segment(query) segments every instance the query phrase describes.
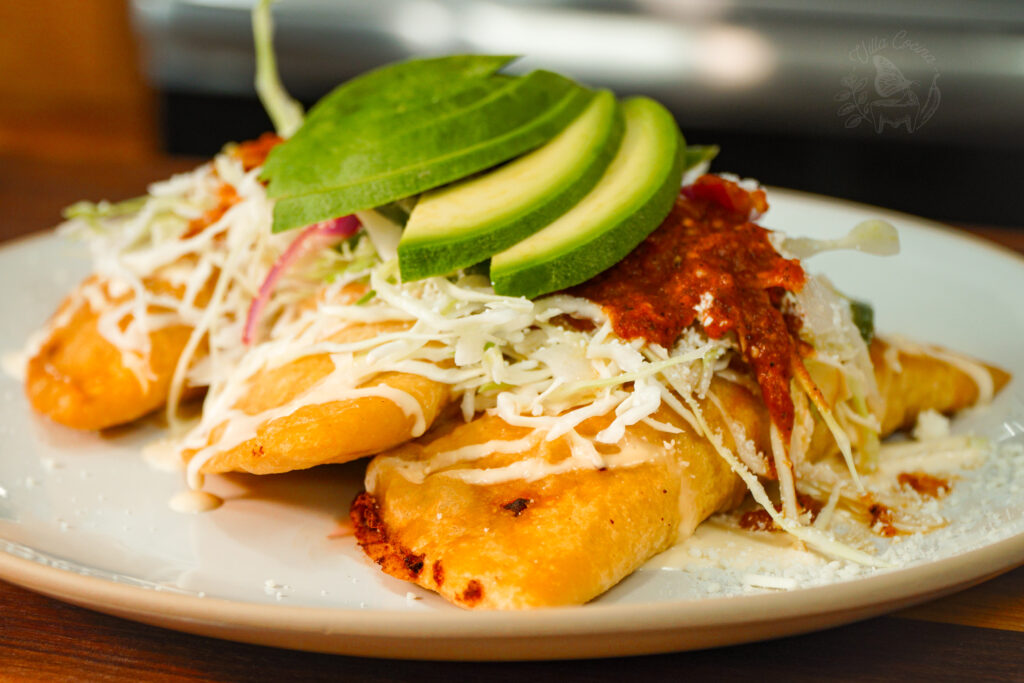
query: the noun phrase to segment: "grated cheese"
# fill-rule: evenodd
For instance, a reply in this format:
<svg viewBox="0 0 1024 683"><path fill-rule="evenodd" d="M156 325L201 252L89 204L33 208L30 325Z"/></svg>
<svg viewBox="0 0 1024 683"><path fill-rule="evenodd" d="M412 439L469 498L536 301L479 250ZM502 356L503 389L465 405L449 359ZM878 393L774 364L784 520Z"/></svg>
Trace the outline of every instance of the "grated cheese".
<svg viewBox="0 0 1024 683"><path fill-rule="evenodd" d="M710 389L713 377L748 382L728 369L738 350L731 336L712 341L698 326L685 331L673 348L618 338L602 309L592 302L562 294L531 300L497 295L483 276L467 273L402 283L395 254L396 228L372 214L364 215L365 232L282 277L267 307L259 342L247 348L241 342L247 311L268 271L300 231L275 234L270 231L272 208L255 169L247 172L226 153L209 164L151 187L149 195L124 209L102 206L81 210L62 229L89 238L99 280L83 289L77 303L100 311L100 333L119 349L141 382L148 382L149 333L167 325L184 324L193 330L174 374L167 417L178 430L177 404L187 386L208 386L201 419L180 441L181 450L195 450L187 469L190 486L201 488L200 470L209 459L254 437L261 426L305 406L370 396L387 398L412 419L414 437L426 431L423 409L415 397L384 385L363 386L384 372L409 372L449 385L465 420L486 412L533 431L527 441L493 443L443 454L428 464L403 465L402 474L415 480L437 471L474 483L530 479L579 468L627 467L655 456L657 449L631 444L627 428L642 423L669 436L681 430L653 416L667 407L710 443L782 529L826 554L874 566L885 562L837 540L826 523L814 528L800 522L794 468L802 472L803 441L810 439L808 400L817 407L845 457L854 489L863 490L854 461L852 434L878 432L868 407L880 401L867 351L844 300L823 277L810 277L801 293L786 296L786 305L805 321L801 333L816 349L812 362L839 372L842 387L833 412L803 366L796 367L798 419L790 445L772 427L771 452L781 485L784 514L776 511L758 476L767 474L766 461ZM286 403L253 415L236 408L258 374L298 359L325 354L334 366L328 375ZM571 456L555 464L538 457L491 469L457 467L494 453L515 452L562 438L569 439ZM231 184L239 198L215 222L192 236L187 225L217 203L222 183ZM727 448L722 435L710 430L697 401L706 399L723 414L735 447ZM946 353L943 357L975 377L983 398L992 396L991 380L981 367ZM591 440L576 431L586 419L613 414L614 418ZM365 324L387 323L388 331L352 341L334 341ZM175 296L150 292L145 281L155 275L178 289ZM591 324L586 331L558 322L567 315ZM602 455L592 442L619 447L616 453ZM841 486L833 482L829 502L842 500ZM702 315L714 301L703 296L698 313Z"/></svg>

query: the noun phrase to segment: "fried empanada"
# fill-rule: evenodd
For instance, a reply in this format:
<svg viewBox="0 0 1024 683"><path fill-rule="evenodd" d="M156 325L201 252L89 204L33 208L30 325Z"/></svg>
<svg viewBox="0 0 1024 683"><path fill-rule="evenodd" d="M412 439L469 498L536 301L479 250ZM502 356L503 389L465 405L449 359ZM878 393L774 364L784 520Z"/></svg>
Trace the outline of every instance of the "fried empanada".
<svg viewBox="0 0 1024 683"><path fill-rule="evenodd" d="M654 417L683 431L673 436L639 423L628 429L618 455L604 455L611 467L558 467L573 455L569 436L524 446L521 441L530 430L510 426L494 416L436 432L373 460L367 472L367 491L355 500L351 514L360 546L390 575L422 585L462 607L512 609L581 604L605 592L652 556L690 534L709 514L735 506L747 490L709 443L673 412L663 408ZM968 406L979 397L971 377L954 366L931 357L900 353L901 373L882 362L883 344L875 343L876 372L886 408L881 420L886 432L909 423L923 409L951 411ZM762 400L750 388L715 377L711 389L730 418L739 422L760 452L768 452L770 420ZM719 412L703 401L709 428L722 434L728 446L734 445ZM454 462L453 451L487 443L484 458ZM811 457L833 447L822 438L813 440ZM995 391L1008 381L1004 372L990 371ZM580 431L584 437L594 434L602 424L597 419ZM498 475L504 467L519 467L519 476ZM512 452L495 454L503 445Z"/></svg>
<svg viewBox="0 0 1024 683"><path fill-rule="evenodd" d="M1009 382L1010 375L999 368L962 357L964 363L956 364L942 358L957 356L947 351L934 349L937 356L911 345L914 352L904 352L877 337L868 347L884 409L877 411L882 436L913 427L920 412L930 410L949 415L980 402L987 402ZM821 420L816 420L808 454L812 457L820 458L839 452L833 435ZM834 404L841 388L841 379L838 372L814 372L814 381L830 404ZM960 368L965 363L974 367L973 376Z"/></svg>
<svg viewBox="0 0 1024 683"><path fill-rule="evenodd" d="M134 295L131 291L115 292L109 282L92 275L62 303L37 350L26 362L25 391L34 409L61 424L78 429L96 430L131 422L163 406L166 402L175 368L192 331L188 325L174 324L153 329L148 335L149 353L123 351L105 337L100 328L102 314L131 301ZM175 295L180 289L155 276L143 282L150 291ZM123 329L133 318L129 311L119 323ZM148 313L157 315L167 312L151 306Z"/></svg>
<svg viewBox="0 0 1024 683"><path fill-rule="evenodd" d="M241 471L257 474L272 474L307 468L326 463L339 463L392 448L420 434L431 425L450 400L450 386L420 375L398 372L381 373L356 388L368 395L322 401L309 397L307 393L331 375L336 368L329 354L321 353L301 357L277 367L258 371L246 382L247 389L233 408L233 414L211 430L204 450L191 449L185 452L186 461L199 454L205 460L199 470L202 474ZM401 322L353 325L334 335L331 340L340 343L365 339L405 326ZM418 405L418 414L392 399L395 393ZM373 387L384 387L379 395L371 395ZM247 431L241 440L231 434Z"/></svg>

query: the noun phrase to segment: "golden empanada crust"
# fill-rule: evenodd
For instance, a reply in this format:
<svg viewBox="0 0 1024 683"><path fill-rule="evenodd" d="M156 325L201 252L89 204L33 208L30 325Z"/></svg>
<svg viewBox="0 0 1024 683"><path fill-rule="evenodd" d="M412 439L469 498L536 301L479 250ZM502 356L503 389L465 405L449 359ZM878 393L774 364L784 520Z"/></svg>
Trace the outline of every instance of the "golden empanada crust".
<svg viewBox="0 0 1024 683"><path fill-rule="evenodd" d="M414 436L417 418L385 396L363 396L303 405L301 395L330 376L336 366L327 353L320 353L301 357L279 366L258 371L247 383L247 391L234 407L246 415L257 415L297 400L297 407L286 415L267 420L257 426L251 438L215 453L201 467L202 473L243 472L269 474L309 468L320 464L345 462L400 445ZM451 399L448 385L420 375L386 371L361 384L360 388L380 386L406 393L419 404L425 426L429 427ZM406 327L405 323L389 322L349 326L331 337L337 343L366 339ZM211 431L207 444L215 448L228 426L226 421ZM189 449L184 455L187 461L197 452Z"/></svg>
<svg viewBox="0 0 1024 683"><path fill-rule="evenodd" d="M141 378L127 363L125 354L101 334L98 323L103 312L95 310L77 291L65 300L54 316L56 321L66 316L66 322L53 327L26 366L25 391L33 409L61 424L82 430L97 430L131 422L163 406L167 399L175 367L191 334L191 328L184 325L172 325L154 330L149 334L150 352L137 360L146 370ZM79 286L97 288L104 296L104 309L131 299L131 293L111 297L108 289L94 276ZM147 287L171 290L167 284L155 279L145 283Z"/></svg>
<svg viewBox="0 0 1024 683"><path fill-rule="evenodd" d="M583 604L611 588L652 556L692 533L698 524L716 511L729 509L739 503L747 490L709 443L673 413L663 408L655 417L683 429L679 435L667 435L641 423L628 429L627 439L653 449L651 457L639 465L603 469L577 469L529 481L521 479L489 484L470 483L452 475L457 465L418 477L409 475L410 466L470 444L521 439L529 431L487 416L436 432L372 460L367 477L367 492L357 497L350 511L360 546L386 573L435 591L456 605L469 608L514 609ZM881 420L886 433L911 424L918 413L926 408L947 412L968 406L979 396L971 378L957 368L930 357L900 354L901 373L882 363L883 344L877 341L872 350L886 411ZM769 452L769 417L762 401L748 388L716 378L711 388L731 419L739 421L759 451ZM489 455L471 467L497 467L541 455L554 463L567 456L569 446L566 437L518 453ZM717 410L703 402L703 413L728 446L734 446ZM835 449L831 438L813 438L810 457ZM1006 373L990 370L997 390L1007 382ZM591 435L603 425L599 420L586 426Z"/></svg>

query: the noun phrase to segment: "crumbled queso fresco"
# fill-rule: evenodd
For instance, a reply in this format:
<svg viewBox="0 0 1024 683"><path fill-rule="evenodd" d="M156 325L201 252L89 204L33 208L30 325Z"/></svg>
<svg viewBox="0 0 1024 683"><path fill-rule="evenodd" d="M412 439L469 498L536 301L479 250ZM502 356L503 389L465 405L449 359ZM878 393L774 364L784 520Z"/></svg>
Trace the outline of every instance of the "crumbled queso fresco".
<svg viewBox="0 0 1024 683"><path fill-rule="evenodd" d="M838 512L830 528L838 538L873 552L885 567L871 567L847 561L830 559L810 550L801 549L788 534L740 530L729 515L718 515L705 522L690 539L649 561L643 570L683 571L695 579L695 594L712 597L815 587L933 562L968 552L1024 532L1024 438L1020 435L987 446L978 466L953 468L943 465L941 474L953 482L949 495L939 500L920 496L918 512L943 520L944 525L929 532L885 537L870 533L862 523ZM949 434L948 421L938 414L923 417L913 435L927 439Z"/></svg>

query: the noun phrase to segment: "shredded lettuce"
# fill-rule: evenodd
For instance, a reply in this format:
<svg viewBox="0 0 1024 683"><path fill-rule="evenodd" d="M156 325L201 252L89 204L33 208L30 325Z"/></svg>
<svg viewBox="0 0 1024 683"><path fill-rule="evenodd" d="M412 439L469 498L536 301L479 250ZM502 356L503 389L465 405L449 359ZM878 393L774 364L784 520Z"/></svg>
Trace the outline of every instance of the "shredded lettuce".
<svg viewBox="0 0 1024 683"><path fill-rule="evenodd" d="M256 59L256 69L255 86L259 97L279 135L285 138L291 137L303 124L304 114L303 107L286 92L279 76L273 46L273 23L271 9L274 0L261 0L253 7L252 20Z"/></svg>
<svg viewBox="0 0 1024 683"><path fill-rule="evenodd" d="M853 299L849 299L850 310L853 321L865 343L870 343L874 336L874 315L873 308L869 303Z"/></svg>
<svg viewBox="0 0 1024 683"><path fill-rule="evenodd" d="M377 207L374 211L393 223L398 225L404 227L408 220L417 197L413 197L393 202Z"/></svg>
<svg viewBox="0 0 1024 683"><path fill-rule="evenodd" d="M97 203L85 201L80 201L65 208L62 213L63 217L67 220L80 219L92 220L130 215L140 210L150 198L146 196L142 196L114 203L103 200Z"/></svg>
<svg viewBox="0 0 1024 683"><path fill-rule="evenodd" d="M372 210L355 212L374 248L383 260L390 260L398 257L398 245L402 235L402 227L405 223L397 223L379 210Z"/></svg>

